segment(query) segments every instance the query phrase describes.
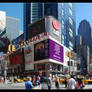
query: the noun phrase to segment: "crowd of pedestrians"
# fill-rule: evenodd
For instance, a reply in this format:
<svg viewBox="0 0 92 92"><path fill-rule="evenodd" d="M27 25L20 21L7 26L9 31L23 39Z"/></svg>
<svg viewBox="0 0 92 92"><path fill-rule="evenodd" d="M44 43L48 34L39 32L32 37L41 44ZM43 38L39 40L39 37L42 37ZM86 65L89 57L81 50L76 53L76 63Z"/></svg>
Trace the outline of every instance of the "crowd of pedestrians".
<svg viewBox="0 0 92 92"><path fill-rule="evenodd" d="M59 82L61 81L58 80L60 80L58 76L55 76L54 78L51 76L50 75L46 76L40 75L42 76L38 75L39 76L34 75L34 76L27 77L27 80L25 82L25 89L30 90L31 89L35 89L37 86L41 89L46 89L50 90L52 87L53 84L56 88L57 89L61 89L60 86L61 85L63 84ZM65 77L64 82L66 90L67 89L83 89L84 85L85 86L82 80L83 79L77 78L79 77L74 77L72 74L70 78ZM4 82L4 77L0 77L0 82ZM12 80L11 77L7 78L11 81ZM15 81L17 78L18 77L14 77Z"/></svg>
<svg viewBox="0 0 92 92"><path fill-rule="evenodd" d="M39 86L40 87L41 85L41 89L49 89L50 90L52 86L52 83L53 79L50 75L46 76L37 76L37 78L34 74L33 78L29 77L28 78L28 79L25 83L25 88L28 89L32 89L36 87L34 86ZM70 75L72 76L68 79L65 77L64 81L65 79L64 84L65 82L65 88L68 89L82 89L84 86L84 82L83 84L82 79L78 78L74 78L74 76ZM54 78L54 82L56 89L60 89L60 85L63 85L61 84L60 84L59 79L60 78L56 77Z"/></svg>

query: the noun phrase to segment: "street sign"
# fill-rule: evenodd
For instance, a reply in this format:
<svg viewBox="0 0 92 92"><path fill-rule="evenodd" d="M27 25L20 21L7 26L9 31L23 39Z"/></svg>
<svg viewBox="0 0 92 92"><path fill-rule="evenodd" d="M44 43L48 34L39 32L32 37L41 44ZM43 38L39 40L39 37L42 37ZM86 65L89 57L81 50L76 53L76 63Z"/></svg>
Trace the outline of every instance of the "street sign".
<svg viewBox="0 0 92 92"><path fill-rule="evenodd" d="M77 67L71 66L70 69L70 71L77 71Z"/></svg>

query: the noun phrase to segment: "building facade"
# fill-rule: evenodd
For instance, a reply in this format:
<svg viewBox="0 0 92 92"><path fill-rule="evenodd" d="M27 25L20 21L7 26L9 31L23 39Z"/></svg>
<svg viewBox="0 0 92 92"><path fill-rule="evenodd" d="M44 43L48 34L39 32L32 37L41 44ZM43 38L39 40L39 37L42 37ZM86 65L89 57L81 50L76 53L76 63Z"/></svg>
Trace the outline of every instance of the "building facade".
<svg viewBox="0 0 92 92"><path fill-rule="evenodd" d="M0 11L0 35L1 39L2 37L6 37L6 12L2 11Z"/></svg>
<svg viewBox="0 0 92 92"><path fill-rule="evenodd" d="M7 36L9 39L11 41L19 36L19 19L8 16L6 18L6 32Z"/></svg>
<svg viewBox="0 0 92 92"><path fill-rule="evenodd" d="M78 36L79 34L82 38L82 44L88 45L90 49L90 53L92 54L92 30L90 24L87 20L82 20L79 25L78 32Z"/></svg>
<svg viewBox="0 0 92 92"><path fill-rule="evenodd" d="M56 18L60 22L61 26L61 43L64 44L64 45L72 50L73 50L73 49L75 45L75 9L74 4L70 3L39 3L35 2L37 3L25 3L24 6L24 36L25 40L28 40L28 24L30 24L36 22L37 20L46 16L52 16Z"/></svg>

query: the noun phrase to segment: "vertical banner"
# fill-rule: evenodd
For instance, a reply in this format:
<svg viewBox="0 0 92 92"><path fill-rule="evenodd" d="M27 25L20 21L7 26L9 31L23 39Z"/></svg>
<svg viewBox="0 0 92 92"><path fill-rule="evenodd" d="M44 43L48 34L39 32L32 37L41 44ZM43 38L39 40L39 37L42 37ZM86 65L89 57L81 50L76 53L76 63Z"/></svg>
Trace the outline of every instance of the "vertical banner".
<svg viewBox="0 0 92 92"><path fill-rule="evenodd" d="M31 42L30 44L25 47L24 50L25 62L25 70L34 70L33 57L33 46Z"/></svg>

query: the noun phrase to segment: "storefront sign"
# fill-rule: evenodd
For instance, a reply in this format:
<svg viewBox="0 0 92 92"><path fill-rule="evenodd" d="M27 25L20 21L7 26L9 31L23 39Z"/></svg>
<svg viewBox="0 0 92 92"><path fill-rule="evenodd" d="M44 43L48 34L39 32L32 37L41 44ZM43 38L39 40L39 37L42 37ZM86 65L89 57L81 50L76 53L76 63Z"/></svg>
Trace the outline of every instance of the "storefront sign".
<svg viewBox="0 0 92 92"><path fill-rule="evenodd" d="M34 70L33 57L33 46L34 45L31 44L27 45L24 49L25 61L25 70Z"/></svg>

